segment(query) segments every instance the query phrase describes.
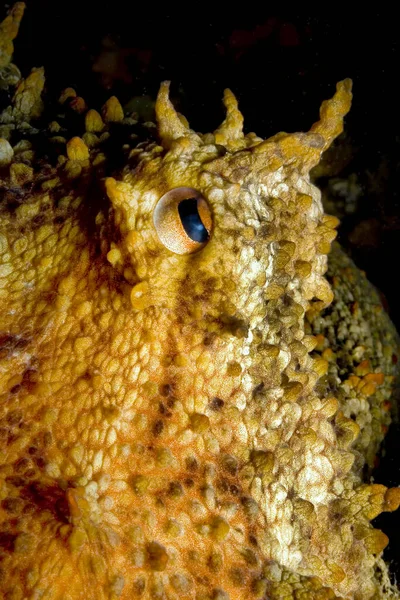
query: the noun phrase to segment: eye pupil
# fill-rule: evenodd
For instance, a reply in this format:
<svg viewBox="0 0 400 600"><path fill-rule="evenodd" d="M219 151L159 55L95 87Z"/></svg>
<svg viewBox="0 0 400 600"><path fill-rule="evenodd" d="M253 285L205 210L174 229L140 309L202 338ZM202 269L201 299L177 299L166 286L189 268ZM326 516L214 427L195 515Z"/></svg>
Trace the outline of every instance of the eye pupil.
<svg viewBox="0 0 400 600"><path fill-rule="evenodd" d="M209 237L209 233L203 223L198 210L198 202L196 198L188 198L181 201L178 206L178 212L184 229L188 236L194 241L201 243L203 243L207 241Z"/></svg>

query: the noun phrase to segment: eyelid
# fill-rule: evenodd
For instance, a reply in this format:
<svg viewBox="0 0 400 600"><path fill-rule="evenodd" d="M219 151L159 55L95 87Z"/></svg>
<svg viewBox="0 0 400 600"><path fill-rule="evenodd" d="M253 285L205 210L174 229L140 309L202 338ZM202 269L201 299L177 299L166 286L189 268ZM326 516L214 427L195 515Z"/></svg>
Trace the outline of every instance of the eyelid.
<svg viewBox="0 0 400 600"><path fill-rule="evenodd" d="M176 254L188 254L196 252L201 249L208 243L212 227L212 214L209 206L207 202L200 192L192 188L186 187L179 187L169 191L161 197L157 204L153 214L153 222L160 240L165 247ZM187 215L187 222L183 224L180 212L178 208L181 203L186 200L195 200L197 201L193 214ZM193 225L198 231L203 226L206 240L200 242L190 237L190 229Z"/></svg>

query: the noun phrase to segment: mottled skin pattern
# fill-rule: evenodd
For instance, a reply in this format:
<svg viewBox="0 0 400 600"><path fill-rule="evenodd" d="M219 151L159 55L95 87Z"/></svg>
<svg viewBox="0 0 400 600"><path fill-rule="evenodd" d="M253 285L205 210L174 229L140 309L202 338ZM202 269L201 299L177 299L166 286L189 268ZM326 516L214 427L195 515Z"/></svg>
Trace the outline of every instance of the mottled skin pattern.
<svg viewBox="0 0 400 600"><path fill-rule="evenodd" d="M43 143L34 121L42 112L43 70L37 69L16 87L12 103L1 115L0 172L2 196L0 230L0 576L2 597L9 599L191 599L202 600L374 598L395 598L381 554L388 538L369 523L380 511L397 509L400 490L361 482L363 462L370 464L391 414L387 406L393 376L392 357L398 341L384 313L371 319L371 336L364 327L351 329L349 314L367 314L356 284L350 294L337 295L327 313L319 314L334 298L324 274L337 220L324 214L318 189L310 183L309 172L342 128L342 120L350 105L350 81L339 83L334 98L322 105L320 121L306 134L279 134L264 142L254 134L242 135L242 120L234 96L226 90L227 119L214 134L196 135L168 101L168 84L162 84L156 106L159 142L136 146L132 119L125 119L117 98L109 99L100 116L70 89L63 93L56 118L51 121ZM182 186L196 189L209 205L212 223L210 239L204 246L188 243L181 254L167 249L152 215L162 195ZM10 72L12 44L24 6L17 4L0 32L3 85L12 87ZM348 361L337 361L343 345L336 331L339 319L348 324ZM340 290L342 256L336 248L331 275L333 286ZM81 118L81 137L68 136L68 110ZM166 220L170 241L179 243L183 238L180 223ZM355 267L346 265L348 281Z"/></svg>

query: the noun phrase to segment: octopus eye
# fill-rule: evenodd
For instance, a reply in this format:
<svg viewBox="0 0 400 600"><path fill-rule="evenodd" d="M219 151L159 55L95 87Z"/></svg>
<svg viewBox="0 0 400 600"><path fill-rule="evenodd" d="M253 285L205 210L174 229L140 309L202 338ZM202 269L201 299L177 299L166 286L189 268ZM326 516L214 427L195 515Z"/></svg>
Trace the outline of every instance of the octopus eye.
<svg viewBox="0 0 400 600"><path fill-rule="evenodd" d="M165 247L177 254L188 254L196 252L206 245L210 237L212 222L211 212L208 203L198 191L187 187L180 187L171 190L162 196L156 205L153 216L153 221L159 238Z"/></svg>

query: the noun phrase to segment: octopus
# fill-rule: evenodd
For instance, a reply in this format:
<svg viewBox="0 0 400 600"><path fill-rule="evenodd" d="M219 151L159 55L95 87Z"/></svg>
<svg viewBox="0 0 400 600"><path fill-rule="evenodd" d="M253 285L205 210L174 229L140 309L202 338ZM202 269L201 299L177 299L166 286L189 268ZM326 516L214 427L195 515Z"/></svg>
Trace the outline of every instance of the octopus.
<svg viewBox="0 0 400 600"><path fill-rule="evenodd" d="M225 90L226 119L213 133L196 133L169 100L169 82L162 82L156 103L157 128L126 115L117 97L110 97L103 107L90 108L74 89L63 90L58 103L46 100L44 70L36 67L24 79L12 61L13 45L25 5L17 2L0 26L0 82L4 98L0 122L0 595L7 600L191 599L196 600L353 599L357 600L399 598L382 555L389 538L370 523L380 512L396 510L400 503L400 488L387 488L368 477L393 412L398 337L373 287L334 241L338 219L324 213L319 189L311 182L310 171L340 132L351 101L351 80L339 82L334 96L321 105L320 118L307 133L280 133L264 141L254 133L243 134L243 119L232 91Z"/></svg>

